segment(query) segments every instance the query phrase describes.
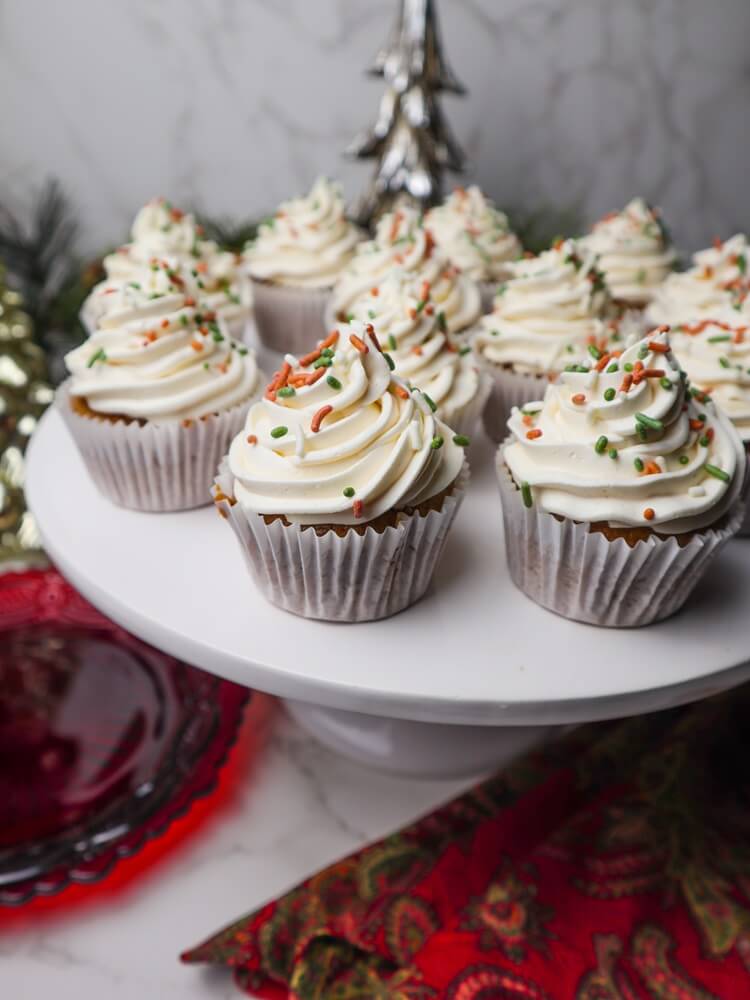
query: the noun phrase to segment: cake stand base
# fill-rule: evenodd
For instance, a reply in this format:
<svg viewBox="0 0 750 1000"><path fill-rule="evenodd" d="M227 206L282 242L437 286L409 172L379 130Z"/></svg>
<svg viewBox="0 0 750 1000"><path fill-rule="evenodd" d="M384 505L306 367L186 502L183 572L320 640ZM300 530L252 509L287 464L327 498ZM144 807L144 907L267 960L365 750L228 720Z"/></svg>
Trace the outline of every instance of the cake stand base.
<svg viewBox="0 0 750 1000"><path fill-rule="evenodd" d="M391 774L421 778L450 778L479 775L502 766L531 747L541 742L560 727L542 725L498 727L428 723L380 717L310 704L294 700L285 700L286 709L302 729L328 748L358 762Z"/></svg>

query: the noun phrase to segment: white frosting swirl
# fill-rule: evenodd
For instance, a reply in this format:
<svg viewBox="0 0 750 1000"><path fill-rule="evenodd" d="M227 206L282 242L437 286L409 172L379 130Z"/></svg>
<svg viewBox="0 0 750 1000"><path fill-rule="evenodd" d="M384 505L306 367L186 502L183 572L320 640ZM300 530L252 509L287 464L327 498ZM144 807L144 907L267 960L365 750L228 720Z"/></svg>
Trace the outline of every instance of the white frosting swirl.
<svg viewBox="0 0 750 1000"><path fill-rule="evenodd" d="M598 264L604 275L613 297L628 304L645 305L652 297L655 289L671 273L676 257L660 220L659 210L651 208L643 198L635 198L620 212L613 212L599 220L592 228L591 233L580 241L585 248L598 255Z"/></svg>
<svg viewBox="0 0 750 1000"><path fill-rule="evenodd" d="M274 216L260 225L257 237L246 249L245 256L250 274L256 278L294 287L325 288L332 286L351 257L357 244L362 238L361 231L346 218L344 203L340 187L322 176L314 184L309 194L282 203Z"/></svg>
<svg viewBox="0 0 750 1000"><path fill-rule="evenodd" d="M478 187L474 185L467 188L457 187L442 204L430 210L425 217L425 225L433 234L438 245L454 264L475 281L493 282L509 276L508 263L518 258L522 252L522 246L517 236L512 232L506 215L495 208Z"/></svg>
<svg viewBox="0 0 750 1000"><path fill-rule="evenodd" d="M564 373L547 391L543 401L513 409L508 424L514 439L504 450L504 458L518 486L529 485L532 501L545 511L581 522L607 522L614 527L649 526L666 535L697 530L719 521L739 496L744 484L745 452L738 434L726 416L709 401L698 403L686 390L686 379L669 347L669 336L662 328L624 351L618 359L607 359L600 370Z"/></svg>
<svg viewBox="0 0 750 1000"><path fill-rule="evenodd" d="M483 317L473 341L474 350L491 364L512 366L516 372L547 375L559 373L569 361L585 353L588 345L604 340L607 334L607 323L612 316L611 299L593 254L582 252L574 241L567 240L539 255L525 258L510 265L512 276L498 291L493 311Z"/></svg>
<svg viewBox="0 0 750 1000"><path fill-rule="evenodd" d="M161 290L148 292L132 283L121 284L111 295L109 307L98 328L86 341L67 355L65 361L71 375L71 395L84 398L94 412L160 422L191 419L222 411L249 400L258 389L260 377L253 354L228 336L225 325L215 314L200 307L171 282L166 272L160 272Z"/></svg>
<svg viewBox="0 0 750 1000"><path fill-rule="evenodd" d="M448 331L445 316L433 303L429 286L425 281L419 288L402 271L394 271L355 306L355 318L365 323L372 322L378 333L383 348L393 358L396 374L428 394L437 405L439 417L450 425L474 399L480 388L480 375L468 348L454 343Z"/></svg>
<svg viewBox="0 0 750 1000"><path fill-rule="evenodd" d="M710 394L712 401L724 411L733 423L744 442L750 443L750 325L730 324L719 321L707 320L692 324L685 324L674 329L671 338L673 347L692 383L704 392Z"/></svg>
<svg viewBox="0 0 750 1000"><path fill-rule="evenodd" d="M249 314L251 303L250 283L241 264L241 257L231 252L222 250L213 240L207 240L192 214L181 212L163 197L151 201L139 211L132 227L132 241L104 258L103 265L107 278L93 289L83 307L83 314L89 325L95 325L107 311L112 289L120 284L134 281L147 288L151 280L150 272L158 267L171 271L176 282L181 282L186 292L201 300L205 308L215 311L229 324L241 324Z"/></svg>
<svg viewBox="0 0 750 1000"><path fill-rule="evenodd" d="M481 310L481 296L477 284L449 262L446 256L437 248L431 231L423 226L415 210L403 207L382 217L377 226L374 239L361 244L351 262L342 274L332 293L330 307L333 316L342 321L355 312L358 302L369 294L387 275L396 270L414 281L416 288L424 281L429 281L433 301L437 309L443 312L449 332L457 333L465 330L476 322Z"/></svg>
<svg viewBox="0 0 750 1000"><path fill-rule="evenodd" d="M299 360L289 355L267 390L264 399L249 409L245 430L233 441L228 458L237 500L246 514L283 514L294 523L360 525L392 510L420 504L449 487L457 478L463 462L463 451L453 440L452 431L436 417L421 392L408 390L402 381L392 375L386 359L362 324L341 325L338 339L330 337L325 348L330 356L315 357L320 351ZM362 354L350 341L351 334L359 338L366 351Z"/></svg>
<svg viewBox="0 0 750 1000"><path fill-rule="evenodd" d="M710 318L725 320L730 323L738 321L738 313L750 314L750 281L748 275L750 252L745 234L737 234L724 242L717 240L713 246L693 254L693 266L684 272L671 274L656 291L646 314L652 323L678 325Z"/></svg>

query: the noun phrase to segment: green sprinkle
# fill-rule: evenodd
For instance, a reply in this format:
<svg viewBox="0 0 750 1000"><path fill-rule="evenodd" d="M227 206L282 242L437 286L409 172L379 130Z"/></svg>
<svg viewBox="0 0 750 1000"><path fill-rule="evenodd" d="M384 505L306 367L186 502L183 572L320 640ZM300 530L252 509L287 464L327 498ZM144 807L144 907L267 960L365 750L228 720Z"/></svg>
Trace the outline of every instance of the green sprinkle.
<svg viewBox="0 0 750 1000"><path fill-rule="evenodd" d="M707 435L703 435L699 440L699 444L703 447L708 447L710 443L710 439Z"/></svg>
<svg viewBox="0 0 750 1000"><path fill-rule="evenodd" d="M96 363L100 361L103 362L107 360L107 355L103 348L99 348L95 353L91 355L87 363L87 368L91 368Z"/></svg>
<svg viewBox="0 0 750 1000"><path fill-rule="evenodd" d="M185 314L181 314L180 317L180 322L182 326L187 326L188 324L188 318Z"/></svg>
<svg viewBox="0 0 750 1000"><path fill-rule="evenodd" d="M646 280L646 273L645 269L641 269L636 273L635 280L640 284L644 284Z"/></svg>
<svg viewBox="0 0 750 1000"><path fill-rule="evenodd" d="M646 442L648 434L648 430L646 426L641 424L636 424L636 431L640 440Z"/></svg>
<svg viewBox="0 0 750 1000"><path fill-rule="evenodd" d="M355 318L355 314L351 312L346 315L346 322L351 323Z"/></svg>
<svg viewBox="0 0 750 1000"><path fill-rule="evenodd" d="M727 334L714 336L708 338L708 342L710 343L729 342L731 339L730 335Z"/></svg>
<svg viewBox="0 0 750 1000"><path fill-rule="evenodd" d="M639 412L635 412L635 418L638 423L648 428L655 430L663 430L663 422L657 418L652 417L646 414Z"/></svg>
<svg viewBox="0 0 750 1000"><path fill-rule="evenodd" d="M730 367L730 362L726 357L722 356L718 358L719 365L725 369Z"/></svg>
<svg viewBox="0 0 750 1000"><path fill-rule="evenodd" d="M248 349L245 347L239 347L238 349L238 353L242 356L244 356L248 354Z"/></svg>
<svg viewBox="0 0 750 1000"><path fill-rule="evenodd" d="M387 352L383 352L383 355L391 371L395 371L395 363L392 358Z"/></svg>
<svg viewBox="0 0 750 1000"><path fill-rule="evenodd" d="M425 399L433 413L437 411L437 406L431 398L426 392L422 392L423 398Z"/></svg>
<svg viewBox="0 0 750 1000"><path fill-rule="evenodd" d="M296 395L296 391L293 387L289 386L285 386L277 389L277 396L284 397L291 397Z"/></svg>
<svg viewBox="0 0 750 1000"><path fill-rule="evenodd" d="M745 275L747 268L747 263L745 254L739 254L736 258L736 265L741 274Z"/></svg>
<svg viewBox="0 0 750 1000"><path fill-rule="evenodd" d="M597 440L594 446L595 451L600 455L604 453L607 448L608 444L608 439L606 435L601 435Z"/></svg>
<svg viewBox="0 0 750 1000"><path fill-rule="evenodd" d="M459 349L459 356L464 356L469 353L470 353L472 347L466 346Z"/></svg>
<svg viewBox="0 0 750 1000"><path fill-rule="evenodd" d="M611 448L608 453L609 457L614 460L618 459L618 453L617 449L613 448Z"/></svg>
<svg viewBox="0 0 750 1000"><path fill-rule="evenodd" d="M566 352L569 353L574 353L575 349L573 345L569 344L567 345L566 346Z"/></svg>
<svg viewBox="0 0 750 1000"><path fill-rule="evenodd" d="M642 360L646 358L649 352L648 348L644 346L639 349L638 354L638 358Z"/></svg>
<svg viewBox="0 0 750 1000"><path fill-rule="evenodd" d="M393 334L389 334L388 339L388 346L390 350L396 350L397 346L397 342Z"/></svg>
<svg viewBox="0 0 750 1000"><path fill-rule="evenodd" d="M441 332L446 333L447 331L447 322L444 311L440 311L437 315L437 323L438 327Z"/></svg>
<svg viewBox="0 0 750 1000"><path fill-rule="evenodd" d="M632 372L633 370L633 364L628 362L623 365L624 371L628 372Z"/></svg>
<svg viewBox="0 0 750 1000"><path fill-rule="evenodd" d="M355 489L350 486L343 489L343 495L348 498L352 498L355 494Z"/></svg>
<svg viewBox="0 0 750 1000"><path fill-rule="evenodd" d="M605 390L603 395L605 400L609 402L613 400L616 395L616 390L611 387Z"/></svg>
<svg viewBox="0 0 750 1000"><path fill-rule="evenodd" d="M730 481L731 477L725 470L708 463L704 465L704 470L714 477L721 480L726 483Z"/></svg>
<svg viewBox="0 0 750 1000"><path fill-rule="evenodd" d="M430 445L431 449L436 450L442 447L444 443L443 437L437 434L432 440Z"/></svg>
<svg viewBox="0 0 750 1000"><path fill-rule="evenodd" d="M374 310L368 309L367 314L370 319L374 319L376 317L376 313Z"/></svg>
<svg viewBox="0 0 750 1000"><path fill-rule="evenodd" d="M528 482L523 482L521 485L521 491L523 502L525 507L531 508L533 504L533 500L530 486Z"/></svg>
<svg viewBox="0 0 750 1000"><path fill-rule="evenodd" d="M134 281L130 281L129 283L128 281L128 286L133 288L137 290L141 290L141 284L138 282Z"/></svg>
<svg viewBox="0 0 750 1000"><path fill-rule="evenodd" d="M470 443L470 439L464 435L453 435L453 443L460 447L468 447Z"/></svg>
<svg viewBox="0 0 750 1000"><path fill-rule="evenodd" d="M334 353L334 349L327 347L321 350L321 356L326 357L333 357Z"/></svg>
<svg viewBox="0 0 750 1000"><path fill-rule="evenodd" d="M282 437L288 433L288 429L285 425L281 425L272 429L270 433L272 438L276 439Z"/></svg>
<svg viewBox="0 0 750 1000"><path fill-rule="evenodd" d="M707 418L705 413L699 413L698 415L698 419L703 422L705 423L705 422Z"/></svg>
<svg viewBox="0 0 750 1000"><path fill-rule="evenodd" d="M427 304L428 299L422 299L417 303L416 310L417 314L421 313Z"/></svg>
<svg viewBox="0 0 750 1000"><path fill-rule="evenodd" d="M208 371L210 367L210 366L209 362L204 362L203 364L203 368Z"/></svg>
<svg viewBox="0 0 750 1000"><path fill-rule="evenodd" d="M659 383L662 387L667 390L672 390L673 386L670 380L666 376L660 377Z"/></svg>
<svg viewBox="0 0 750 1000"><path fill-rule="evenodd" d="M689 458L687 455L683 455L679 457L679 462L681 465L685 465L689 463Z"/></svg>
<svg viewBox="0 0 750 1000"><path fill-rule="evenodd" d="M328 367L332 366L333 362L330 357L321 356L313 362L313 368L316 369L324 367Z"/></svg>
<svg viewBox="0 0 750 1000"><path fill-rule="evenodd" d="M642 472L644 469L644 464L642 460L637 456L634 460L634 464L635 468L638 472Z"/></svg>
<svg viewBox="0 0 750 1000"><path fill-rule="evenodd" d="M598 348L592 344L588 346L588 351L591 356L597 361L601 359L602 355Z"/></svg>
<svg viewBox="0 0 750 1000"><path fill-rule="evenodd" d="M618 363L615 361L608 366L606 370L607 373L614 373L614 372L618 371Z"/></svg>
<svg viewBox="0 0 750 1000"><path fill-rule="evenodd" d="M326 379L328 385L332 388L336 390L341 390L342 386L341 382L333 375L328 375Z"/></svg>
<svg viewBox="0 0 750 1000"><path fill-rule="evenodd" d="M211 332L213 340L218 343L224 341L224 337L221 332L218 326L214 323L210 323L209 328Z"/></svg>

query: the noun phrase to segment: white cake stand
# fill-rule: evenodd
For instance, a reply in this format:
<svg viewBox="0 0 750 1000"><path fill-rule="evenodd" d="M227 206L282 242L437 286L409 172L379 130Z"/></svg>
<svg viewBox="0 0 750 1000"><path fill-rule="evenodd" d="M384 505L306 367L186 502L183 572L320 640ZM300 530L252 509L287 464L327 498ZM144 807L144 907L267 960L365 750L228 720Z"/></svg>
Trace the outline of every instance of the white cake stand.
<svg viewBox="0 0 750 1000"><path fill-rule="evenodd" d="M472 480L430 593L416 606L391 619L370 624L336 625L310 621L279 611L261 598L248 574L232 532L211 507L172 515L140 514L115 507L98 495L57 412L49 411L42 420L29 450L27 493L48 551L62 571L95 606L136 635L185 661L245 685L281 696L303 727L337 750L385 769L420 775L478 773L539 738L549 727L630 715L696 700L737 685L750 675L750 627L747 596L750 592L750 542L734 541L726 547L683 611L667 622L637 630L608 630L572 623L541 609L515 589L506 572L499 499L495 487L490 442L479 439L471 452Z"/></svg>

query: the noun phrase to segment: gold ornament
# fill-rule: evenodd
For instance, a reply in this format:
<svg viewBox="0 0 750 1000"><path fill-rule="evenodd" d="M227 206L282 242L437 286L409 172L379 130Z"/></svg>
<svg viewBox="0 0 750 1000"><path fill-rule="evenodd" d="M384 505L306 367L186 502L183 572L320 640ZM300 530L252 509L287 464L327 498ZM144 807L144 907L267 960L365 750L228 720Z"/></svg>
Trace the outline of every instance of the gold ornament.
<svg viewBox="0 0 750 1000"><path fill-rule="evenodd" d="M32 321L23 309L20 295L6 285L4 269L0 265L0 570L12 562L25 565L43 564L45 560L35 522L25 503L23 491L25 467L24 454L29 439L42 413L53 397L53 391L49 383L44 352L34 343Z"/></svg>

